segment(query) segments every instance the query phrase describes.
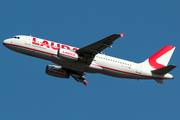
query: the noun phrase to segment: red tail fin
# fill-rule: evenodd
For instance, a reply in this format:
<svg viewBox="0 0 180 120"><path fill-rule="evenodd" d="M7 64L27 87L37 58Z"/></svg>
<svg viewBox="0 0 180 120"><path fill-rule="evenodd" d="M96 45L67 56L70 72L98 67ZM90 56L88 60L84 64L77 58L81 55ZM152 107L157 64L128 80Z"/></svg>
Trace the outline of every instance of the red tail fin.
<svg viewBox="0 0 180 120"><path fill-rule="evenodd" d="M167 66L168 63L174 51L175 47L168 45L165 46L165 47L160 50L152 56L146 60L146 61L141 64L145 64L148 65L153 69L157 69Z"/></svg>

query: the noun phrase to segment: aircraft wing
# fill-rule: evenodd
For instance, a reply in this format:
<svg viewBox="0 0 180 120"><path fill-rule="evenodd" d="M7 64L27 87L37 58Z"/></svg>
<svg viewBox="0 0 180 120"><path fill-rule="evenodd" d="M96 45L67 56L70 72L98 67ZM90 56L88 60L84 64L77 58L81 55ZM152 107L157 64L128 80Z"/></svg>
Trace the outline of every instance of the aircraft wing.
<svg viewBox="0 0 180 120"><path fill-rule="evenodd" d="M87 64L91 64L92 61L95 55L102 52L102 51L108 47L112 47L111 46L113 43L113 41L120 37L123 37L124 33L120 33L122 34L114 34L107 37L103 39L89 45L84 47L77 50L76 53L82 58L78 60L80 61L78 62L83 62Z"/></svg>

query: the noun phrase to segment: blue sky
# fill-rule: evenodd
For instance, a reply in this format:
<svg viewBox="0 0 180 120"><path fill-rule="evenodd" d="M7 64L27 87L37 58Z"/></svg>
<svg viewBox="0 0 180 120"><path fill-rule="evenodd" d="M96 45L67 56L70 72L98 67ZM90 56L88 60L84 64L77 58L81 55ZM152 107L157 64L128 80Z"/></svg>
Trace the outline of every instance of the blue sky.
<svg viewBox="0 0 180 120"><path fill-rule="evenodd" d="M141 81L127 79L115 78L99 74L86 74L86 78L89 83L87 87L82 84L76 82L73 78L67 79L56 78L45 74L46 65L53 64L51 62L23 55L12 51L0 44L1 63L0 82L0 120L37 120L41 119L46 120L93 120L107 120L111 119L116 120L122 119L129 120L167 120L171 119L176 120L180 120L180 98L179 94L180 90L180 86L179 66L170 72L174 75L175 79L164 81L163 85L157 83L153 80L139 80ZM102 52L105 54L136 62L142 62L166 45L177 46L169 64L179 65L180 41L179 43L180 22L180 2L177 0L135 0L82 0L68 0L64 1L60 0L1 0L0 5L0 13L1 17L0 22L0 37L1 41L16 35L30 35L49 40L81 48L96 41L115 33L125 33L124 37L116 40L113 45L113 49L108 48Z"/></svg>

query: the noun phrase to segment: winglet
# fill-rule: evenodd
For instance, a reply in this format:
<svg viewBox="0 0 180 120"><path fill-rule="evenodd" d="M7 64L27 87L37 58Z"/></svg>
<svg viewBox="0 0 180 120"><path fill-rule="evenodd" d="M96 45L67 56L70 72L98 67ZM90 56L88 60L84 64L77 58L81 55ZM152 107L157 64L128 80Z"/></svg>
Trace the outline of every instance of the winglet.
<svg viewBox="0 0 180 120"><path fill-rule="evenodd" d="M90 82L86 82L84 83L86 87L87 85L87 84Z"/></svg>
<svg viewBox="0 0 180 120"><path fill-rule="evenodd" d="M121 37L124 37L122 36L126 33L123 33L119 34Z"/></svg>

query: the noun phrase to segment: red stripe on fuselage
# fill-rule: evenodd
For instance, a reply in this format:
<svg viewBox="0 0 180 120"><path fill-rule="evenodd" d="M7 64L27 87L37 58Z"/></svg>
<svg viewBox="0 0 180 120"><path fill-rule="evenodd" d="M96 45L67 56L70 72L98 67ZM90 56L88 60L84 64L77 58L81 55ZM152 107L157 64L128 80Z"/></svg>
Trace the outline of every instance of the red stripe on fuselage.
<svg viewBox="0 0 180 120"><path fill-rule="evenodd" d="M35 51L43 53L50 55L52 55L57 56L57 55L52 53L46 52L40 50L36 50L36 49L22 46L13 44L5 43L2 44L7 45L8 45L22 48Z"/></svg>
<svg viewBox="0 0 180 120"><path fill-rule="evenodd" d="M152 76L140 75L140 74L135 74L135 73L125 72L125 71L117 70L117 69L113 69L113 68L105 67L105 66L98 65L93 63L91 65L97 66L108 70L111 70L111 71L120 72L121 73L129 74L129 75L141 76L141 77L147 77L147 78L160 79L159 77L152 77ZM162 78L161 78L162 79Z"/></svg>
<svg viewBox="0 0 180 120"><path fill-rule="evenodd" d="M90 65L92 65L104 68L104 69L108 69L109 70L118 72L132 75L138 76L151 78L156 79L158 79L158 77L147 76L138 74L132 73L127 72L118 70L111 68L107 68L109 67L101 66L93 63ZM32 50L43 53L50 55L52 55L56 56L58 55L54 54L42 51L31 48L26 47L18 45L6 43L2 43L5 45L8 45L22 48ZM162 79L162 78L161 77L161 79Z"/></svg>

